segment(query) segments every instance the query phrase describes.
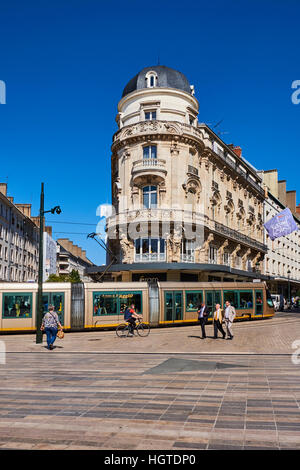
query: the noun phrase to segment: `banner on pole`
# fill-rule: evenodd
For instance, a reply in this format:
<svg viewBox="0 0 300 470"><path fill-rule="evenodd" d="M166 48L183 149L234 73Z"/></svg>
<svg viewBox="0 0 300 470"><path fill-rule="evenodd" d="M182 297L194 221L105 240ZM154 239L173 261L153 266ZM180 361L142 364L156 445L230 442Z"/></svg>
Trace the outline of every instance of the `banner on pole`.
<svg viewBox="0 0 300 470"><path fill-rule="evenodd" d="M287 208L275 216L264 224L264 226L271 240L274 240L280 237L286 236L294 231L298 230L298 227L291 212L289 208Z"/></svg>

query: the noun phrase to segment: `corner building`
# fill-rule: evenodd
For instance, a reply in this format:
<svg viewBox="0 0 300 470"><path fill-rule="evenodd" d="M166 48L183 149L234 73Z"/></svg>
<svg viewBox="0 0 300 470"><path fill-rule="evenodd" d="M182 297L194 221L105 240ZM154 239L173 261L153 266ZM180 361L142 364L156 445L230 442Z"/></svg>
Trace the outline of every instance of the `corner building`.
<svg viewBox="0 0 300 470"><path fill-rule="evenodd" d="M116 260L109 270L110 278L116 281L137 281L154 277L162 281L226 281L247 280L264 276L260 273L267 248L264 244L263 233L263 205L265 194L256 170L243 158L240 148L225 144L207 125L198 121L199 103L194 94L194 88L182 73L165 66L145 67L125 86L116 119L119 129L113 137L111 166L112 174L112 204L116 212L107 218L107 243ZM88 268L88 273L96 278L106 267Z"/></svg>

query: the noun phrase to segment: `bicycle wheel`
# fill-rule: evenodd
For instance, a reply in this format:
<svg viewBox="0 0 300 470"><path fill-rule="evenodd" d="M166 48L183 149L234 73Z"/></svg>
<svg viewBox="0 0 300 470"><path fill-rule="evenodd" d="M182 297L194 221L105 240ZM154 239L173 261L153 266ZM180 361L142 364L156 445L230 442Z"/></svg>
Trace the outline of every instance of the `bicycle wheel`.
<svg viewBox="0 0 300 470"><path fill-rule="evenodd" d="M137 331L138 335L144 337L149 335L150 331L150 326L144 323L139 323L141 324L137 325Z"/></svg>
<svg viewBox="0 0 300 470"><path fill-rule="evenodd" d="M116 333L118 337L127 337L129 333L129 325L127 324L120 324L116 329Z"/></svg>

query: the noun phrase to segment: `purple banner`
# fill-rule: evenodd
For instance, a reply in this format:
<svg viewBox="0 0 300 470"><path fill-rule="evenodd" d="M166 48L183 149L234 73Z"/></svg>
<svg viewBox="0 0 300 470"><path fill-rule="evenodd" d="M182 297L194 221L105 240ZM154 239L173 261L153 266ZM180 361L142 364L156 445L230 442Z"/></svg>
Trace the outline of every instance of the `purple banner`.
<svg viewBox="0 0 300 470"><path fill-rule="evenodd" d="M271 240L274 240L280 237L286 236L294 231L298 230L298 227L291 212L289 208L287 208L275 216L264 224L264 226Z"/></svg>

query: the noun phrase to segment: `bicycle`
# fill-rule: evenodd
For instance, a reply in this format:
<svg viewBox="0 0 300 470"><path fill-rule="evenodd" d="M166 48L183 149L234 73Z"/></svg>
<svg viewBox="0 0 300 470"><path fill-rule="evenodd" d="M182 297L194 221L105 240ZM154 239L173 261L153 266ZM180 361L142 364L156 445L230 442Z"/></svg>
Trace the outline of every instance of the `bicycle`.
<svg viewBox="0 0 300 470"><path fill-rule="evenodd" d="M136 319L138 323L135 327L134 326L133 333L131 333L131 328L129 324L130 323L123 323L119 325L116 329L116 335L119 337L127 337L132 334L134 335L134 330L136 330L138 335L142 337L145 337L149 335L150 331L150 326L142 322L141 319Z"/></svg>

